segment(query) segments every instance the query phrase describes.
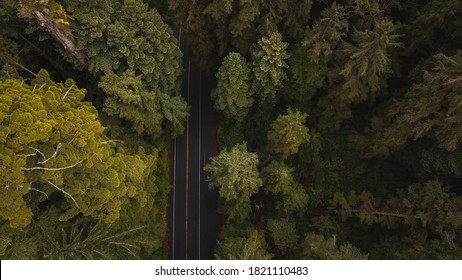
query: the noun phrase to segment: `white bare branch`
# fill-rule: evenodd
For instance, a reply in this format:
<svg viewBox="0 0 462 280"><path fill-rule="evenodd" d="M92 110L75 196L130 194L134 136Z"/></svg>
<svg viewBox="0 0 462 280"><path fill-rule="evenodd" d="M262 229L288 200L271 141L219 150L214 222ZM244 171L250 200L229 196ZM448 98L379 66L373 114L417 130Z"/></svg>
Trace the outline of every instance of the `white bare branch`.
<svg viewBox="0 0 462 280"><path fill-rule="evenodd" d="M36 156L37 154L37 152L35 153L23 155L26 157ZM22 155L18 155L16 156L20 156Z"/></svg>
<svg viewBox="0 0 462 280"><path fill-rule="evenodd" d="M109 141L105 141L100 144L104 144L102 145L110 143L115 142L119 142L123 144L124 144L124 141L120 140L107 140Z"/></svg>
<svg viewBox="0 0 462 280"><path fill-rule="evenodd" d="M56 150L55 150L54 154L47 159L43 160L45 161L38 162L38 164L44 164L50 160L51 159L57 156L58 153L60 148L61 148L62 144L60 142L57 146Z"/></svg>
<svg viewBox="0 0 462 280"><path fill-rule="evenodd" d="M75 164L68 166L56 168L48 168L39 166L27 168L25 167L21 167L21 170L26 171L38 170L51 171L58 171L63 170L70 169L75 167L83 162L83 159Z"/></svg>
<svg viewBox="0 0 462 280"><path fill-rule="evenodd" d="M31 71L22 65L18 63L15 63L15 65L19 67L29 73L35 76L37 75L37 74Z"/></svg>
<svg viewBox="0 0 462 280"><path fill-rule="evenodd" d="M38 149L28 146L26 147L30 147L28 148L32 149L41 155L42 155L42 156L45 161L46 157L44 154L45 153L43 153ZM29 154L32 155L37 155L35 154Z"/></svg>
<svg viewBox="0 0 462 280"><path fill-rule="evenodd" d="M35 191L40 193L46 196L47 200L49 200L49 196L44 192L35 188L29 187L29 190Z"/></svg>
<svg viewBox="0 0 462 280"><path fill-rule="evenodd" d="M70 91L74 86L74 84L72 85L71 86L66 92L62 99L63 100L66 98Z"/></svg>
<svg viewBox="0 0 462 280"><path fill-rule="evenodd" d="M45 83L41 85L38 90L41 90L46 84Z"/></svg>
<svg viewBox="0 0 462 280"><path fill-rule="evenodd" d="M50 181L46 181L55 188L60 191L64 194L70 197L73 201L78 209L80 209L80 207L76 200L74 199L72 195L71 195L67 192L57 186L52 182Z"/></svg>

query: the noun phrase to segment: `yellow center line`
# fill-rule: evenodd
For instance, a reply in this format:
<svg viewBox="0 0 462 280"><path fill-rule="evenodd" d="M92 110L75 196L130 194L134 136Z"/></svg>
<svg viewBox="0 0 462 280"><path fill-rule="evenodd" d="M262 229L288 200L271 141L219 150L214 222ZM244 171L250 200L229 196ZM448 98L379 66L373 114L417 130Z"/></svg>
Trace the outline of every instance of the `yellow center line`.
<svg viewBox="0 0 462 280"><path fill-rule="evenodd" d="M189 212L188 214L189 206L189 176L188 178L189 170L189 116L187 120L186 131L186 241L185 248L186 260L188 257L188 226ZM188 81L187 100L189 104L190 90L190 61L188 61Z"/></svg>

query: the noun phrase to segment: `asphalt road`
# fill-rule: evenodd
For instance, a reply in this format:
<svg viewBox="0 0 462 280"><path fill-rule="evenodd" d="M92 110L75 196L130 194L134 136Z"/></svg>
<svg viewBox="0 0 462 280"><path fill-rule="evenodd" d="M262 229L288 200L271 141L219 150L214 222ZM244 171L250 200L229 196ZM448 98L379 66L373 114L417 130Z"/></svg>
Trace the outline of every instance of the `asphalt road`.
<svg viewBox="0 0 462 280"><path fill-rule="evenodd" d="M216 136L217 122L218 116L213 108L210 96L211 87L209 79L206 77L204 69L205 62L200 59L189 57L187 39L183 36L180 40L180 46L183 53L183 62L184 70L182 95L190 105L190 116L187 121L185 134L175 139L173 158L173 182L174 186L170 210L170 242L171 258L180 260L189 259L213 259L213 254L218 236L221 219L217 211L218 192L208 190L208 184L206 180L206 175L203 171L203 166L209 162L210 157L215 156L218 151Z"/></svg>

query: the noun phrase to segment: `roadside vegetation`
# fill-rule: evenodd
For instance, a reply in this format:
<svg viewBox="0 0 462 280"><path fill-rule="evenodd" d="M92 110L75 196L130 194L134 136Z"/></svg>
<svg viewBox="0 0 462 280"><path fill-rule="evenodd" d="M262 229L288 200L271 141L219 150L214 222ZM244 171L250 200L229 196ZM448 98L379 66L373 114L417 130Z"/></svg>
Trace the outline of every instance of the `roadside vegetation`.
<svg viewBox="0 0 462 280"><path fill-rule="evenodd" d="M462 258L462 97L462 2L455 0L348 0L342 1L320 0L173 0L159 1L137 0L2 0L0 9L0 259L166 259L166 212L170 190L168 152L172 138L184 133L184 122L188 115L188 105L180 96L182 71L181 54L175 34L180 29L191 41L193 55L207 58L214 78L211 96L220 118L218 133L221 151L205 168L212 187L220 194L220 212L225 218L215 253L216 259L458 259Z"/></svg>

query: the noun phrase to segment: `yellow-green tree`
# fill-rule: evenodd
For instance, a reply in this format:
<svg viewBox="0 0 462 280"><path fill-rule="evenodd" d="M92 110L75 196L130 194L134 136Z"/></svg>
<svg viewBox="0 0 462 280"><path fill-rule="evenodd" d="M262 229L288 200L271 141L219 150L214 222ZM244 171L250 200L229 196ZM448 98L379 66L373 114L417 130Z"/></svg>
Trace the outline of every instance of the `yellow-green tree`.
<svg viewBox="0 0 462 280"><path fill-rule="evenodd" d="M35 206L45 201L60 208L60 220L64 221L81 214L106 222L113 222L118 218L122 203L128 197L135 197L143 183L146 162L156 160L145 155L143 149L132 155L126 153L123 144L103 136L104 128L99 121L97 111L90 103L82 101L86 91L78 88L72 80L68 80L64 83L54 83L46 71L41 70L30 85L18 80L8 79L0 83L0 149L1 153L0 164L0 218L9 222L11 227L22 227L30 224ZM118 145L117 151L113 148Z"/></svg>

